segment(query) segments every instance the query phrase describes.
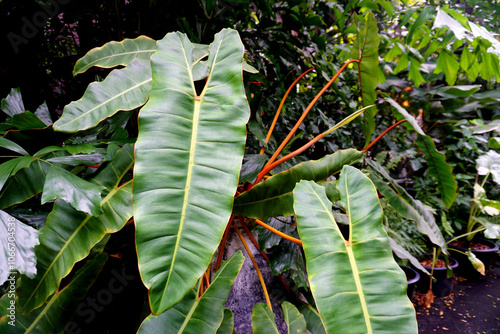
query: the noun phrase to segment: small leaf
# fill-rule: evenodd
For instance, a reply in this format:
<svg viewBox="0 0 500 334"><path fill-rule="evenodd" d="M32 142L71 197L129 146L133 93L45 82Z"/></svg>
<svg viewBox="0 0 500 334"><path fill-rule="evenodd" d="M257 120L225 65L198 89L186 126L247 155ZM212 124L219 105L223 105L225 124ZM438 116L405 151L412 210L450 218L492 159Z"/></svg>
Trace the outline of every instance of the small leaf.
<svg viewBox="0 0 500 334"><path fill-rule="evenodd" d="M49 110L47 106L46 102L43 102L36 110L34 114L36 115L38 119L39 119L47 126L49 126L53 124L52 118L51 118Z"/></svg>
<svg viewBox="0 0 500 334"><path fill-rule="evenodd" d="M22 155L28 156L29 154L20 146L14 142L5 138L1 137L0 138L0 147L2 147L11 151L18 153Z"/></svg>
<svg viewBox="0 0 500 334"><path fill-rule="evenodd" d="M0 165L0 189L1 191L8 178L16 174L20 169L29 167L32 161L32 156L25 156L11 159Z"/></svg>
<svg viewBox="0 0 500 334"><path fill-rule="evenodd" d="M446 81L448 85L454 85L456 81L458 72L460 65L453 55L447 50L443 50L439 55L439 56L434 73L438 74L443 72L445 75Z"/></svg>
<svg viewBox="0 0 500 334"><path fill-rule="evenodd" d="M292 304L286 301L282 302L282 307L284 319L287 325L288 330L288 334L306 334L306 322L304 316L300 314L296 307Z"/></svg>
<svg viewBox="0 0 500 334"><path fill-rule="evenodd" d="M34 114L29 111L23 111L25 112L14 115L11 119L11 124L15 127L20 130L35 129L42 129L47 127L47 125L43 122Z"/></svg>
<svg viewBox="0 0 500 334"><path fill-rule="evenodd" d="M97 165L101 163L104 157L103 155L98 153L92 154L76 154L76 155L56 157L45 160L52 163L59 163L65 165L80 165L82 164Z"/></svg>
<svg viewBox="0 0 500 334"><path fill-rule="evenodd" d="M415 33L418 28L419 28L426 23L425 22L433 16L435 12L435 9L431 6L425 6L421 13L418 16L414 23L410 28L408 34L406 38L406 43L410 43L412 39L413 34Z"/></svg>
<svg viewBox="0 0 500 334"><path fill-rule="evenodd" d="M216 334L234 334L234 316L231 310L225 307L224 311L224 315L223 320L220 326L217 330Z"/></svg>
<svg viewBox="0 0 500 334"><path fill-rule="evenodd" d="M279 334L275 321L275 315L269 308L267 304L261 303L257 303L253 308L251 324L252 328L253 334Z"/></svg>
<svg viewBox="0 0 500 334"><path fill-rule="evenodd" d="M100 205L101 199L101 193L104 189L104 187L90 183L59 167L52 165L49 169L46 178L41 201L42 201L42 205L48 201L60 198L69 203L76 209L87 213L93 216L97 216L103 213Z"/></svg>
<svg viewBox="0 0 500 334"><path fill-rule="evenodd" d="M23 113L25 110L21 93L19 88L12 88L8 96L1 101L0 108L3 111L9 116L12 117L17 114Z"/></svg>
<svg viewBox="0 0 500 334"><path fill-rule="evenodd" d="M483 262L476 257L476 255L469 250L467 253L467 256L469 260L475 269L484 276L485 274L485 266Z"/></svg>

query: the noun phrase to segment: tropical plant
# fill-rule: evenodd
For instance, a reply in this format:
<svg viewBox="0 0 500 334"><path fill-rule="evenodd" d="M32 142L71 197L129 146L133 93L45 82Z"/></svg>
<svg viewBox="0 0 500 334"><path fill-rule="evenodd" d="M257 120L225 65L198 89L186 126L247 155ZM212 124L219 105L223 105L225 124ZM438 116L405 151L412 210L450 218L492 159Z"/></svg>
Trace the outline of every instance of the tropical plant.
<svg viewBox="0 0 500 334"><path fill-rule="evenodd" d="M138 332L155 332L167 323L174 332L200 331L200 322L204 324L203 332L231 331L232 315L223 305L243 260L237 253L221 265L224 242L231 228L240 236L239 223L252 240L247 224L256 224L281 236L289 243L303 245L309 281L298 284L312 300L307 305L283 303L283 310L290 332L305 332L305 326L332 333L349 323L350 332L417 332L414 311L406 296L404 275L392 258L390 241L382 227L382 211L376 191L384 195L397 213L416 223L418 230L446 252L446 244L431 213L393 180L385 170L365 157L367 153L392 126L374 141L376 88L379 81L377 21L370 12L355 17L351 27L357 36L345 56L349 58L316 96L269 159L268 154L274 146L269 136L258 141L264 148L260 154L245 155L246 127L250 114L242 71L256 72L244 60L244 48L236 31L226 29L217 34L210 45L193 44L184 33L171 33L159 41L145 37L109 43L91 51L76 63L73 74L79 74L94 66L103 68L124 67L111 71L104 81L91 83L81 99L66 106L62 116L53 124L43 111L33 114L23 109L19 92L13 91L1 104L9 118L2 128L7 132L0 146L20 155L0 165L1 208L7 210L13 205L39 200L50 208L35 251L37 258L36 273L18 267L23 276L19 279L16 306L30 328L49 326L52 331L60 331L63 322L54 321L53 302L66 311L72 308L66 293L81 286L74 298L81 298L88 287L72 267L80 261L93 268L102 262L107 237L132 222L136 228L135 246L141 278L149 293L149 311ZM359 108L296 150L292 149L293 136L315 104L330 86L345 100L347 95L333 83L345 71L356 71L358 83L354 90L361 100L346 106ZM365 148L340 150L317 161L306 161L268 177L271 172L363 113ZM411 115L392 99L387 98L395 117L418 135L417 145L426 155L430 174L436 178L444 204L449 208L456 197L456 184L449 165ZM272 308L268 300L266 305L255 305L252 324L256 332L273 331ZM298 235L294 237L271 228L261 220L270 217L296 215ZM36 143L34 129L47 132L52 140L48 143ZM258 138L262 123L258 119L247 126ZM352 166L363 159L370 165L365 174ZM350 232L344 239L339 226L340 221L347 223ZM344 319L338 317L340 308L344 309L347 302L350 312ZM41 312L50 320L45 323L36 312ZM8 326L8 318L2 317L0 326ZM307 9L299 9L298 14L308 16ZM133 117L139 107L138 126ZM8 303L9 297L6 293L0 303ZM294 226L288 234L296 233Z"/></svg>

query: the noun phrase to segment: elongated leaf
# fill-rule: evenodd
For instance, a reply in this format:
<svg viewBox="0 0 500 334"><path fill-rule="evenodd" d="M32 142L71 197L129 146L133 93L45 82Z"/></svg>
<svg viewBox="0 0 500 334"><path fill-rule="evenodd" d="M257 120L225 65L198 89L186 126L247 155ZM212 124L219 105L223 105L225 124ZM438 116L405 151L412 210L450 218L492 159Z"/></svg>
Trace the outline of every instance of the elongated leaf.
<svg viewBox="0 0 500 334"><path fill-rule="evenodd" d="M404 259L409 260L414 267L429 275L431 275L421 264L417 258L416 258L412 255L405 249L394 241L393 239L389 237L390 244L393 251L395 255L404 260Z"/></svg>
<svg viewBox="0 0 500 334"><path fill-rule="evenodd" d="M39 231L19 221L5 212L0 210L0 284L3 284L7 279L10 273L14 273L16 270L20 273L24 274L29 277L33 277L36 273L36 257L33 248L39 244L38 235Z"/></svg>
<svg viewBox="0 0 500 334"><path fill-rule="evenodd" d="M21 93L19 88L12 88L8 96L1 101L0 109L5 112L8 116L12 117L17 114L24 112L25 110Z"/></svg>
<svg viewBox="0 0 500 334"><path fill-rule="evenodd" d="M192 60L193 46L184 34L171 33L157 43L158 51L151 57L153 72L153 88L150 99L139 115L139 134L135 151L136 159L133 193L137 249L142 280L149 291L150 304L153 314L159 314L176 304L189 292L208 265L217 247L231 213L233 196L236 191L243 155L246 133L245 124L249 117L249 109L243 86L242 69L243 46L236 31L225 29L216 35L210 47L208 62L210 73L203 91L198 96L192 78Z"/></svg>
<svg viewBox="0 0 500 334"><path fill-rule="evenodd" d="M16 174L20 169L29 167L32 161L32 157L27 156L20 157L11 159L0 165L0 191L4 185L8 178Z"/></svg>
<svg viewBox="0 0 500 334"><path fill-rule="evenodd" d="M64 201L57 200L52 211L49 215L45 225L40 231L40 245L35 248L38 261L37 266L37 274L34 279L21 278L18 288L19 302L18 306L22 312L26 313L42 305L49 296L56 291L62 278L70 272L76 262L87 256L91 248L101 240L107 234L120 230L132 215L131 182L118 187L120 181L133 164L132 145L127 145L118 152L114 160L100 172L93 182L107 186L107 196L100 202L104 213L97 218L76 210Z"/></svg>
<svg viewBox="0 0 500 334"><path fill-rule="evenodd" d="M258 303L253 307L251 325L253 334L279 334L275 321L275 315L269 308L267 304L262 303Z"/></svg>
<svg viewBox="0 0 500 334"><path fill-rule="evenodd" d="M427 235L432 242L440 247L445 254L448 254L446 242L435 220L433 215L420 201L415 199L407 193L405 189L398 185L396 181L389 176L382 167L371 160L368 160L370 165L373 169L369 176L372 181L376 186L379 192L388 200L390 205L394 208L396 212L405 218L415 221L419 232ZM389 182L389 185L379 177L379 175Z"/></svg>
<svg viewBox="0 0 500 334"><path fill-rule="evenodd" d="M382 211L375 188L368 178L358 170L346 165L342 171L338 187L341 197L341 201L349 216L350 234L348 241L344 239L333 217L331 209L332 204L326 197L324 188L310 181L300 181L294 191L294 207L296 211L298 227L307 261L307 268L311 290L327 333L417 333L417 326L414 309L406 294L406 279L404 273L394 261L388 239L382 225Z"/></svg>
<svg viewBox="0 0 500 334"><path fill-rule="evenodd" d="M437 150L433 140L425 134L418 124L415 118L411 115L395 101L387 97L386 100L397 110L393 111L399 120L404 117L408 122L408 127L414 129L418 134L418 138L416 142L419 148L425 155L430 175L435 178L438 184L438 189L444 204L448 209L453 203L457 196L457 190L458 186L454 175L453 174L453 169L446 161L445 155Z"/></svg>
<svg viewBox="0 0 500 334"><path fill-rule="evenodd" d="M47 127L47 125L43 122L34 114L29 111L25 111L22 113L20 113L13 116L11 120L11 124L15 127L20 130L35 129L42 129Z"/></svg>
<svg viewBox="0 0 500 334"><path fill-rule="evenodd" d="M424 25L426 21L434 16L435 11L434 7L430 6L425 6L422 11L418 16L414 23L410 26L409 32L406 38L406 41L409 45L411 41L414 33L423 25Z"/></svg>
<svg viewBox="0 0 500 334"><path fill-rule="evenodd" d="M244 193L237 197L234 202L233 213L237 215L243 215L247 217L258 218L264 218L278 216L288 216L294 214L293 207L293 196L292 191L298 181L305 180L321 181L336 173L338 173L344 165L349 165L358 162L363 153L354 149L348 149L346 150L340 150L316 161L311 161L303 162L293 167L289 170L275 175L253 187L251 190Z"/></svg>
<svg viewBox="0 0 500 334"><path fill-rule="evenodd" d="M96 278L107 259L107 254L101 253L94 258L87 261L83 267L77 271L74 277L68 285L48 299L44 306L35 310L28 315L16 314L15 326L8 325L9 318L3 317L0 321L0 332L13 334L22 333L26 334L31 333L35 334L56 333L60 333L64 332L66 325L71 317L74 313L80 301L84 298L86 293ZM5 295L2 300L9 296Z"/></svg>
<svg viewBox="0 0 500 334"><path fill-rule="evenodd" d="M429 174L436 179L438 185L438 189L441 195L442 200L446 208L450 208L458 195L457 190L458 186L454 175L453 174L453 169L446 161L445 155L437 150L434 142L431 137L419 135L416 143L421 151L424 152L428 166Z"/></svg>
<svg viewBox="0 0 500 334"><path fill-rule="evenodd" d="M125 39L119 42L114 41L107 43L101 47L98 47L91 50L76 62L73 71L73 76L84 72L91 67L94 66L105 68L111 68L120 65L127 66L135 59L139 58L148 61L150 57L156 50L156 41L146 36L140 36L134 39Z"/></svg>
<svg viewBox="0 0 500 334"><path fill-rule="evenodd" d="M14 142L8 139L1 137L0 138L0 147L2 147L14 152L18 153L22 155L29 155L23 148Z"/></svg>
<svg viewBox="0 0 500 334"><path fill-rule="evenodd" d="M244 261L244 257L240 250L229 259L225 261L214 277L212 282L201 298L197 298L197 289L192 290L178 305L158 316L151 315L146 318L139 329L138 334L151 334L162 333L166 334L175 333L197 334L206 333L216 333L224 318L224 305L227 299L232 285L242 266Z"/></svg>
<svg viewBox="0 0 500 334"><path fill-rule="evenodd" d="M364 106L374 105L376 98L376 88L379 82L378 59L378 47L380 43L380 39L378 32L377 22L372 13L367 15L362 29L358 29L355 41L352 48L351 57L360 61L358 64L359 79L361 90L361 96ZM369 108L364 114L364 123L365 141L367 145L370 141L375 128L375 122L374 118L377 111L377 108Z"/></svg>
<svg viewBox="0 0 500 334"><path fill-rule="evenodd" d="M317 310L312 306L310 305L300 305L299 310L306 320L307 328L311 333L318 334L324 334L326 333L322 322Z"/></svg>
<svg viewBox="0 0 500 334"><path fill-rule="evenodd" d="M300 314L296 307L292 304L286 301L282 302L282 307L284 319L287 325L288 330L288 334L302 334L300 333L306 334L306 322L304 316Z"/></svg>
<svg viewBox="0 0 500 334"><path fill-rule="evenodd" d="M231 310L225 307L224 312L224 317L222 322L220 326L217 330L216 334L234 334L234 316Z"/></svg>
<svg viewBox="0 0 500 334"><path fill-rule="evenodd" d="M101 206L101 193L104 189L104 187L91 183L59 167L52 165L49 169L46 178L41 201L43 205L48 201L60 198L70 204L76 209L87 213L94 216L98 216L102 213Z"/></svg>
<svg viewBox="0 0 500 334"><path fill-rule="evenodd" d="M61 118L54 123L54 130L65 132L75 132L91 128L95 126L103 120L113 115L120 110L131 110L139 107L145 103L151 90L151 68L150 64L147 60L139 59L134 59L126 68L113 70L104 81L91 83L80 100L72 102L64 108Z"/></svg>
<svg viewBox="0 0 500 334"><path fill-rule="evenodd" d="M45 180L45 176L48 171L50 164L37 159L32 162L29 167L21 169L14 175L9 178L4 185L4 186L0 191L0 209L3 209L12 205L15 204L21 203L39 193L43 190Z"/></svg>
<svg viewBox="0 0 500 334"><path fill-rule="evenodd" d="M98 153L92 154L76 154L76 155L56 157L47 159L48 162L57 163L65 165L71 165L88 164L93 165L101 163L104 157L103 155Z"/></svg>

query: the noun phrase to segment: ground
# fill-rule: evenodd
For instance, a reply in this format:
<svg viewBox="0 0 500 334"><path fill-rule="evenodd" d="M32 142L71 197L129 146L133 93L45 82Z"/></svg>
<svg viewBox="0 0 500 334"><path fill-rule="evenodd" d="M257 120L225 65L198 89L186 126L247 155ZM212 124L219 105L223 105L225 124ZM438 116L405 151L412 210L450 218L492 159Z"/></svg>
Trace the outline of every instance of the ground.
<svg viewBox="0 0 500 334"><path fill-rule="evenodd" d="M500 334L500 262L497 261L495 267L488 271L486 276L474 281L469 281L459 278L455 278L453 293L446 297L436 298L429 309L424 308L422 305L418 305L423 295L417 294L413 300L416 305L417 317L420 334L440 334L444 333L457 334Z"/></svg>

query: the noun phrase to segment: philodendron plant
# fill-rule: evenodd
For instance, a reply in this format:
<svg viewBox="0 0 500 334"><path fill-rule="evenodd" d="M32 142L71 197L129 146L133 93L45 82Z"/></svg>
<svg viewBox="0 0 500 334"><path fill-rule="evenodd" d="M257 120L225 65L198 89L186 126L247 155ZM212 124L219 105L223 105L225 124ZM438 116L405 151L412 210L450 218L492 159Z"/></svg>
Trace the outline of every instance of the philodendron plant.
<svg viewBox="0 0 500 334"><path fill-rule="evenodd" d="M309 289L315 301L304 310L303 305L283 302L282 306L289 333L305 333L306 327L314 333L417 333L415 310L406 295L406 276L393 259L390 242L382 226L382 212L374 182L401 213L416 221L420 230L445 249L445 244L435 224L407 193L398 194L383 181L383 173L374 166L370 173L373 181L353 165L364 156L364 152L353 149L339 151L316 161L308 161L260 182L269 171L286 158L267 162L253 184L242 185L239 180L246 139L246 126L250 113L243 84L243 70L253 71L243 60L244 48L236 31L224 28L209 46L191 43L185 34L171 32L157 42L146 37L110 43L91 51L76 63L75 75L93 66L109 68L120 65L125 67L113 70L104 81L90 84L83 97L65 107L62 117L54 123L38 123L38 128L54 135L69 133L64 145L44 147L31 154L15 142L24 130L9 122L13 135L0 141L0 146L16 153L19 157L0 165L1 210L23 202L40 193L43 204L55 200L39 236L39 245L35 247L36 269L16 266L23 275L16 282L16 294L6 293L0 300L1 312L15 304L17 326L11 326L12 319L5 315L0 320L1 332L63 332L75 306L84 296L106 260L106 236L120 230L128 223L135 223L135 243L142 282L148 290L150 315L141 323L138 333L233 333L233 314L223 307L245 257L239 252L220 264L222 250L216 251L231 227L241 236L237 221L247 232L247 217L268 228L260 219L273 216L296 216L299 239L283 236L302 246L305 255ZM373 32L374 18L368 14L352 53L362 72L377 78L378 68L368 66L377 52L378 42L365 43ZM270 302L254 306L252 325L255 333L278 333ZM138 119L138 137L136 143L127 143L122 126L135 108L140 108ZM2 109L11 111L13 119L25 113L14 94L2 102ZM341 211L350 231L344 239L332 209L333 202ZM365 106L320 137L353 120L370 106ZM24 226L17 218L2 211L2 227L11 222ZM375 85L364 85L363 96L374 95ZM18 249L32 250L35 241L29 245L17 245ZM340 172L338 181L326 180ZM79 260L84 264L72 269ZM321 93L336 79L337 74Z"/></svg>

